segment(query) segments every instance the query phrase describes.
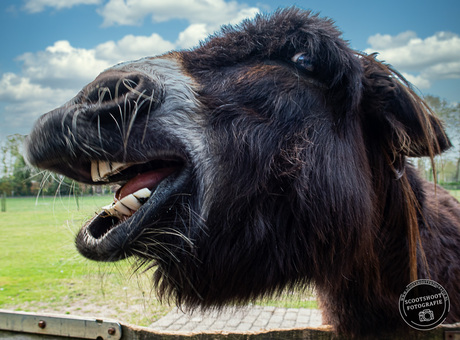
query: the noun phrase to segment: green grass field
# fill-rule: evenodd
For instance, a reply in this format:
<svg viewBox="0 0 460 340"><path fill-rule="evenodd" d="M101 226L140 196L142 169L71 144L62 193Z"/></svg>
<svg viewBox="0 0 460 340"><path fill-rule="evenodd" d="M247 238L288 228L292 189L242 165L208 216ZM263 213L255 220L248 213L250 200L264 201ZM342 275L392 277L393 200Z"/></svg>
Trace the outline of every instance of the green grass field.
<svg viewBox="0 0 460 340"><path fill-rule="evenodd" d="M134 264L127 261L122 261L115 264L98 263L87 260L78 254L74 245L74 237L80 226L102 206L111 202L112 196L94 197L81 197L77 203L74 197L18 198L7 198L7 212L0 212L0 309L9 309L36 312L47 312L63 314L87 315L117 319L126 322L146 326L169 311L171 306L160 304L151 290L149 282L149 273L133 273ZM281 298L261 301L258 304L286 307L297 307L316 308L316 303L309 292L303 293L286 293ZM460 191L454 191L453 195L460 200Z"/></svg>
<svg viewBox="0 0 460 340"><path fill-rule="evenodd" d="M114 264L98 263L87 260L78 254L74 245L74 237L80 226L102 206L108 204L113 199L109 196L104 197L85 197L79 199L78 206L74 197L41 198L7 198L7 211L0 214L0 308L37 312L41 311L53 313L102 316L120 319L124 321L141 325L146 325L168 311L171 307L160 305L151 293L148 283L148 275L133 275L133 265L125 261Z"/></svg>
<svg viewBox="0 0 460 340"><path fill-rule="evenodd" d="M10 309L23 311L96 316L116 319L134 324L146 326L169 311L173 307L159 302L150 288L149 273L135 273L133 263L122 261L114 264L92 262L79 255L74 245L74 237L80 226L102 206L112 201L112 196L94 197L81 197L77 203L74 197L18 198L7 198L7 212L0 212L0 309ZM312 300L311 293L294 293L285 295L280 299L260 301L259 304L289 307L316 307L316 301Z"/></svg>
<svg viewBox="0 0 460 340"><path fill-rule="evenodd" d="M460 201L460 190L453 190L449 192L454 196L455 198L456 196L456 199Z"/></svg>

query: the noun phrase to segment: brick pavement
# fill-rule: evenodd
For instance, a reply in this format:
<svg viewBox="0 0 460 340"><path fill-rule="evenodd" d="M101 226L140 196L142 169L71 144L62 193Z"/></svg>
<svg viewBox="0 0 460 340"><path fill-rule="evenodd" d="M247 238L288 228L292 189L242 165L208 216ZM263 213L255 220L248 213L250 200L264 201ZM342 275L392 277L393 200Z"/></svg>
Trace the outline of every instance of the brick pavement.
<svg viewBox="0 0 460 340"><path fill-rule="evenodd" d="M177 308L175 308L165 316L152 324L149 327L159 331L176 332L194 332L217 331L237 332L256 331L275 329L284 329L310 327L317 327L321 325L321 315L318 309L266 307L260 306L248 306L246 307L236 307L224 309L223 311L214 311L203 313L196 311L191 314L183 312Z"/></svg>

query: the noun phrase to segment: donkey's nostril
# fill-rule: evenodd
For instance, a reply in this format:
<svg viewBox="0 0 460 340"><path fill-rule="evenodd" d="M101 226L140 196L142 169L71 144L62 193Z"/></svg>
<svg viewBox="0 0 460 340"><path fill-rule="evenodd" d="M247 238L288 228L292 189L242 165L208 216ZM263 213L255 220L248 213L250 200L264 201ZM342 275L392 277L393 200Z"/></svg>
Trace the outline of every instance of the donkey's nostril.
<svg viewBox="0 0 460 340"><path fill-rule="evenodd" d="M116 75L103 76L96 80L89 86L87 96L86 95L87 100L94 103L97 102L101 103L106 102L117 101L125 95L134 91L140 86L141 78L136 74L118 74Z"/></svg>
<svg viewBox="0 0 460 340"><path fill-rule="evenodd" d="M139 112L155 111L161 104L165 94L163 88L159 82L139 72L125 72L114 70L109 70L102 73L79 94L75 100L75 104L83 105L85 111L88 115L89 119L99 119L99 124L114 124L121 126L125 121L131 117L137 117Z"/></svg>

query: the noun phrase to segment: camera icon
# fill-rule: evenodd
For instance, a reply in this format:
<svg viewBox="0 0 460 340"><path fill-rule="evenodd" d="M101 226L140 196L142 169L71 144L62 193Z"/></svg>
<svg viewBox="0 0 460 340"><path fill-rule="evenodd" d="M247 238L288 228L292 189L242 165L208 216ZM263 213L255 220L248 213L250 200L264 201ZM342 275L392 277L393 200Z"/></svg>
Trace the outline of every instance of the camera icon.
<svg viewBox="0 0 460 340"><path fill-rule="evenodd" d="M419 317L419 321L422 322L428 322L434 320L434 314L432 310L428 309L423 309L425 310L420 311L418 315Z"/></svg>

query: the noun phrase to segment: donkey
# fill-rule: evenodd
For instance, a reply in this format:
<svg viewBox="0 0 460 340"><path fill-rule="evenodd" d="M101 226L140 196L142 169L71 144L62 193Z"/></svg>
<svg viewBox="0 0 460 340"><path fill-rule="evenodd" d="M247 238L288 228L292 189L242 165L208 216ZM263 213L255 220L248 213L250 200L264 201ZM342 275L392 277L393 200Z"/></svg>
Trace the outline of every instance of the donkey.
<svg viewBox="0 0 460 340"><path fill-rule="evenodd" d="M433 157L452 146L440 121L397 72L373 56L351 50L331 20L293 7L267 15L259 15L236 26L227 26L192 50L177 51L120 64L106 70L65 105L40 117L27 139L27 158L32 165L56 172L86 184L120 184L113 201L80 229L75 244L83 256L96 261L116 261L133 255L153 271L153 283L160 297L188 306L205 308L244 303L296 287L316 287L324 321L340 333L360 336L407 328L398 311L398 299L410 282L424 277L438 282L449 294L451 306L446 322L460 321L460 203L443 189L422 179L407 158Z"/></svg>

